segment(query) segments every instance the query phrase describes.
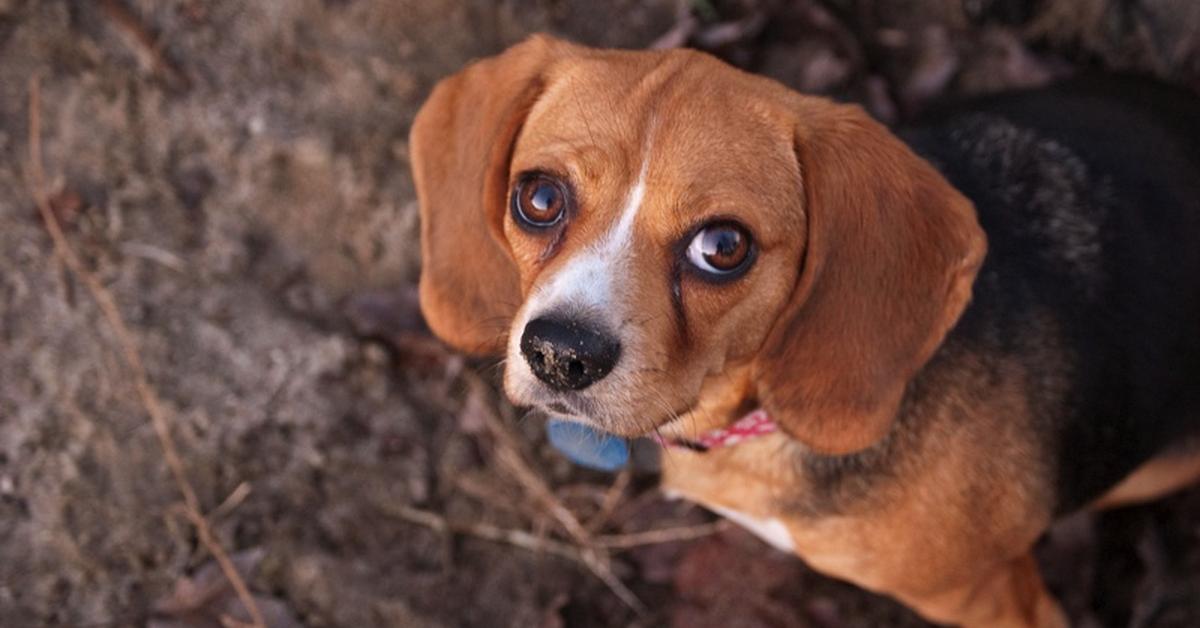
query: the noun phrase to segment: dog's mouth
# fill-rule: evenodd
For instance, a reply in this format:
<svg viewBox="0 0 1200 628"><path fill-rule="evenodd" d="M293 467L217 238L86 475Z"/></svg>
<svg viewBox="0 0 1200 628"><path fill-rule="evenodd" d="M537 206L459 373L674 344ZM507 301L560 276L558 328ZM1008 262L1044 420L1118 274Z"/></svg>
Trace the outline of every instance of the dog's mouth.
<svg viewBox="0 0 1200 628"><path fill-rule="evenodd" d="M604 421L596 418L595 408L596 404L589 399L580 397L576 395L568 395L533 403L535 408L552 418L560 418L591 425L601 429L606 429Z"/></svg>
<svg viewBox="0 0 1200 628"><path fill-rule="evenodd" d="M561 419L589 426L593 429L624 438L632 439L644 437L655 438L684 431L688 423L687 416L696 408L693 404L681 410L670 409L640 418L636 417L610 416L600 409L604 406L592 399L577 395L569 395L535 402L531 405L551 419Z"/></svg>
<svg viewBox="0 0 1200 628"><path fill-rule="evenodd" d="M550 412L563 415L570 415L574 414L571 409L569 409L565 403L560 401L554 401L547 404L546 409Z"/></svg>

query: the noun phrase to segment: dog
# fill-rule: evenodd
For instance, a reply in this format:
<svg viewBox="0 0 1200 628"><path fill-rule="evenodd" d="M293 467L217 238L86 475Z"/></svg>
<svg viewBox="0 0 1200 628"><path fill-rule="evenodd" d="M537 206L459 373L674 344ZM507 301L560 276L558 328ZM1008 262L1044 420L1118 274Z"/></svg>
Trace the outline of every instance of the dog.
<svg viewBox="0 0 1200 628"><path fill-rule="evenodd" d="M933 622L974 626L1064 626L1068 620L1043 583L1029 549L1057 516L1152 499L1200 477L1200 257L1200 105L1189 94L1139 79L1097 78L955 105L893 133L858 107L800 94L696 51L601 51L538 35L439 82L414 120L409 147L421 218L420 306L433 333L461 351L505 356L504 389L512 402L626 437L654 435L664 443L663 488L734 520L820 571L894 597Z"/></svg>

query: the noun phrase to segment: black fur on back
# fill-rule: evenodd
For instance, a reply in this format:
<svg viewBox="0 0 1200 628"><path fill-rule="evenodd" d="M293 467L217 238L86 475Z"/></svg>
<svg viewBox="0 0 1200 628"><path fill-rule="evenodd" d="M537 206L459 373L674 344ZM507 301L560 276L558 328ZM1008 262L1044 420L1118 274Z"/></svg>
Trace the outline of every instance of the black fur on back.
<svg viewBox="0 0 1200 628"><path fill-rule="evenodd" d="M972 303L947 341L993 355L1007 355L1026 365L1035 425L1056 455L1058 511L1072 510L1095 498L1155 454L1200 431L1200 98L1137 77L1081 78L1049 88L998 96L932 112L900 135L920 154L929 160L975 204L990 248L975 285Z"/></svg>

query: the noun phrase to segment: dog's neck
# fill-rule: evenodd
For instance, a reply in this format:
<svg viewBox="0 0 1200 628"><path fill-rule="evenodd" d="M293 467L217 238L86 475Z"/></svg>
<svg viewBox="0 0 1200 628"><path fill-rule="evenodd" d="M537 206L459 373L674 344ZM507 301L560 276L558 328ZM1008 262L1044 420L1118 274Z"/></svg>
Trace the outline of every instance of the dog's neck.
<svg viewBox="0 0 1200 628"><path fill-rule="evenodd" d="M750 365L728 367L720 375L707 378L701 386L702 393L695 406L662 426L651 435L661 442L678 443L691 443L712 442L725 439L722 434L760 408L755 397Z"/></svg>

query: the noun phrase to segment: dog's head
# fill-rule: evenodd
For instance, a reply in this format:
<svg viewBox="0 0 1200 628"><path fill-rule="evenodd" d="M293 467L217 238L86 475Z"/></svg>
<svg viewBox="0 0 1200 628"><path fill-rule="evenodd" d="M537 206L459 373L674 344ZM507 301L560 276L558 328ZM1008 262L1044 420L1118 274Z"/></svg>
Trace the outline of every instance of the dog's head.
<svg viewBox="0 0 1200 628"><path fill-rule="evenodd" d="M748 391L788 434L820 452L849 452L868 446L885 434L909 380L923 366L963 311L986 246L972 206L932 168L858 108L797 94L771 81L744 73L702 53L601 51L538 36L441 81L414 121L410 145L422 221L421 305L433 332L457 347L475 353L505 354L505 388L512 401L591 423L614 434L639 435L686 413L737 377L751 383Z"/></svg>

